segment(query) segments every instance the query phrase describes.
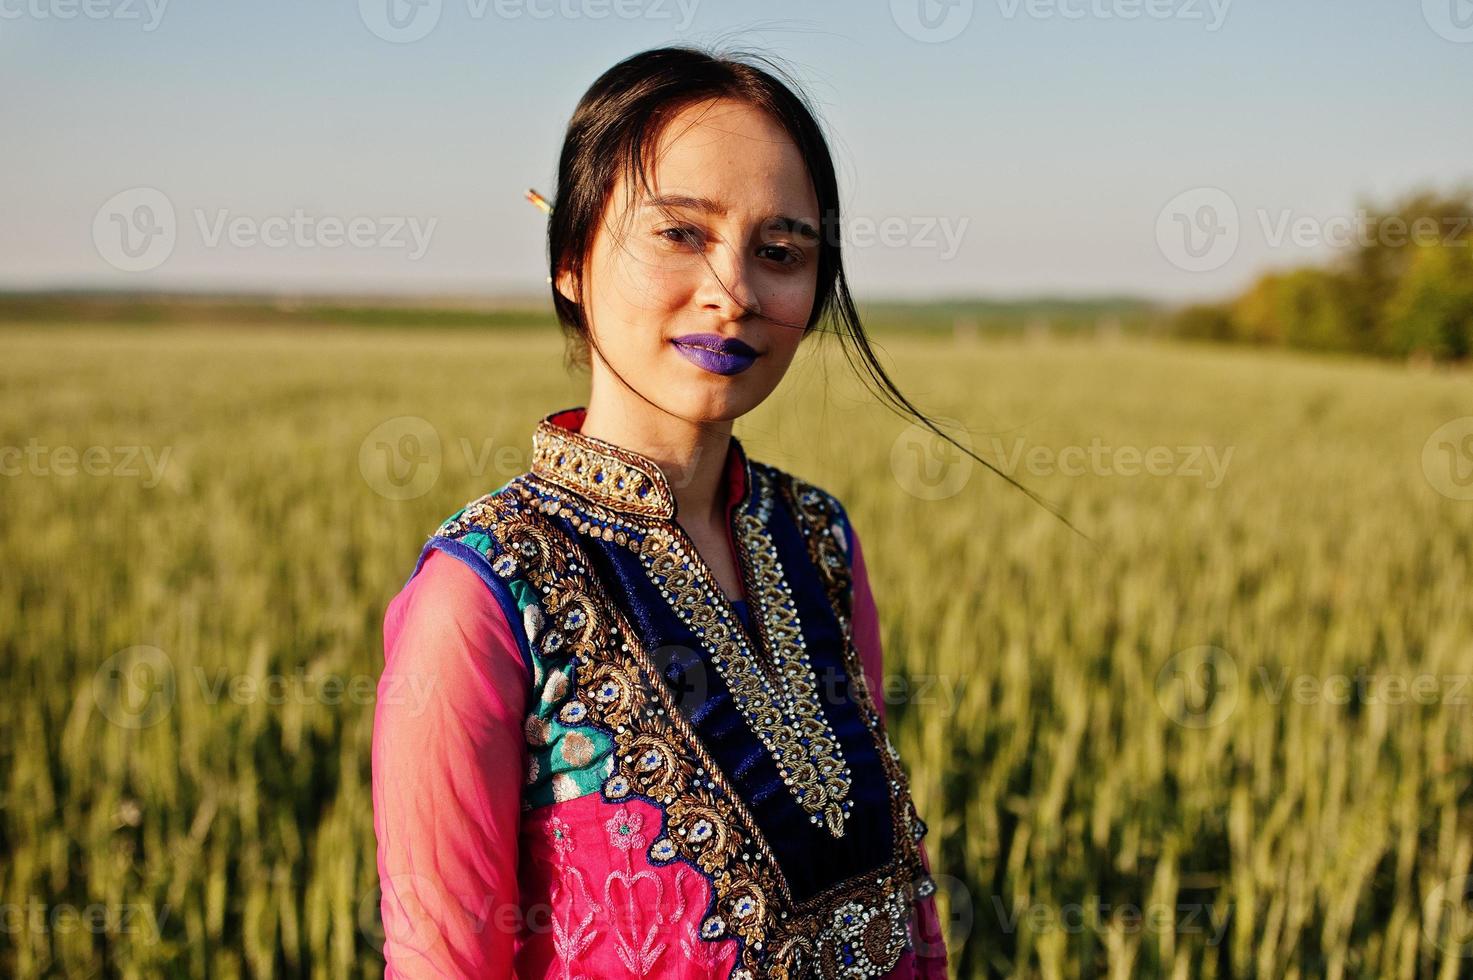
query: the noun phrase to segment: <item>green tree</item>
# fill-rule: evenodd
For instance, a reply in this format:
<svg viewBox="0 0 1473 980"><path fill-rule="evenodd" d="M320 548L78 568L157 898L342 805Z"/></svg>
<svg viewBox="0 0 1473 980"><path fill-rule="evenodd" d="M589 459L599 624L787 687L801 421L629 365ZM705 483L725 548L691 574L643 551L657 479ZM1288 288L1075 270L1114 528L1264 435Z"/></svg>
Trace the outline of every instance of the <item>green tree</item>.
<svg viewBox="0 0 1473 980"><path fill-rule="evenodd" d="M1425 354L1438 360L1461 359L1473 354L1473 246L1416 246L1411 250L1407 267L1385 308L1384 320L1390 349L1398 355Z"/></svg>

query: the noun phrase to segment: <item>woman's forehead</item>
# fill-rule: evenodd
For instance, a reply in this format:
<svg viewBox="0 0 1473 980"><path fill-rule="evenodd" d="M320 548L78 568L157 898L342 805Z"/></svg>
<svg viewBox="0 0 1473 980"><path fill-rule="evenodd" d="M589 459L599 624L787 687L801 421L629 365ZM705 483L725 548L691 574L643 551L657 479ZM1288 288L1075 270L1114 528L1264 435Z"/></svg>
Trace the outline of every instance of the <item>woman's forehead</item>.
<svg viewBox="0 0 1473 980"><path fill-rule="evenodd" d="M795 142L776 120L756 108L737 102L700 114L689 108L665 126L644 164L645 186L638 186L630 206L637 210L688 210L722 218L732 214L785 215L815 219L817 203L808 168ZM620 196L628 200L628 185Z"/></svg>

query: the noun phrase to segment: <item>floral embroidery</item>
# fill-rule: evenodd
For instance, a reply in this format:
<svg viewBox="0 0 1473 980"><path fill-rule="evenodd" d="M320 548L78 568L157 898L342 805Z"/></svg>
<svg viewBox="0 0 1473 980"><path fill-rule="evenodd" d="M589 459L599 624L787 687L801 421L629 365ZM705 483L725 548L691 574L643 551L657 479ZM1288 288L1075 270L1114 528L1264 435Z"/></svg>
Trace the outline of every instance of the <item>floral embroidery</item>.
<svg viewBox="0 0 1473 980"><path fill-rule="evenodd" d="M643 822L642 814L630 811L622 805L605 824L611 844L618 849L624 851L643 847L645 838L639 832Z"/></svg>
<svg viewBox="0 0 1473 980"><path fill-rule="evenodd" d="M553 945L563 977L572 980L574 963L602 937L631 976L650 976L671 949L670 939L680 935L679 955L706 971L713 970L732 955L709 942L697 942L695 931L685 920L693 889L702 889L700 876L681 865L667 881L648 866L636 867L635 856L645 843L641 831L646 817L640 810L620 805L604 824L609 841L624 858L623 867L610 870L604 877L602 888L595 891L588 887L582 871L575 863L576 840L566 821L554 815L543 828L552 847L559 885L553 901L559 907L553 918ZM672 933L675 923L684 923L684 933Z"/></svg>
<svg viewBox="0 0 1473 980"><path fill-rule="evenodd" d="M583 975L572 973L572 963L592 945L598 933L592 925L595 915L603 910L590 892L581 869L571 865L567 859L575 844L570 828L561 818L553 817L546 826L546 834L555 852L558 878L551 895L554 911L551 921L553 946L559 962L562 980L588 980ZM581 897L585 911L577 923L573 922L573 908ZM557 916L556 907L565 903L566 908L561 919Z"/></svg>
<svg viewBox="0 0 1473 980"><path fill-rule="evenodd" d="M556 852L561 855L572 849L573 843L570 830L566 822L558 817L553 817L547 826L547 834Z"/></svg>

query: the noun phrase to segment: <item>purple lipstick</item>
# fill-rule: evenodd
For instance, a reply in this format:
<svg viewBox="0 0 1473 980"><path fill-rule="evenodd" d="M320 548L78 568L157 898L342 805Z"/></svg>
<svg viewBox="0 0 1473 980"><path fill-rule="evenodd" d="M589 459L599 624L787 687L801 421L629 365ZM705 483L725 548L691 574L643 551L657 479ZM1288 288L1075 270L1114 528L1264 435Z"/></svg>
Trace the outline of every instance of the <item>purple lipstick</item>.
<svg viewBox="0 0 1473 980"><path fill-rule="evenodd" d="M751 366L759 355L751 346L734 337L726 337L713 333L696 333L673 338L670 342L680 354L703 369L719 375L732 375L742 372Z"/></svg>

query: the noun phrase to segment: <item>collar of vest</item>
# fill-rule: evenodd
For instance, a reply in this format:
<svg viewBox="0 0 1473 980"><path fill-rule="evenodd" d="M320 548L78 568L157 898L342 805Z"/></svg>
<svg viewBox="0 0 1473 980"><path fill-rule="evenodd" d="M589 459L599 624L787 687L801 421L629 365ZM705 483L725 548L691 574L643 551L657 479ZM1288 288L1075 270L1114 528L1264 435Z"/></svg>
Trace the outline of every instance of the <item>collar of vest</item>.
<svg viewBox="0 0 1473 980"><path fill-rule="evenodd" d="M531 471L534 475L610 509L637 516L673 521L677 510L676 498L667 476L653 459L637 452L580 432L587 406L575 406L546 415L533 432ZM751 464L739 440L732 435L726 460L727 516L747 501L752 484Z"/></svg>

